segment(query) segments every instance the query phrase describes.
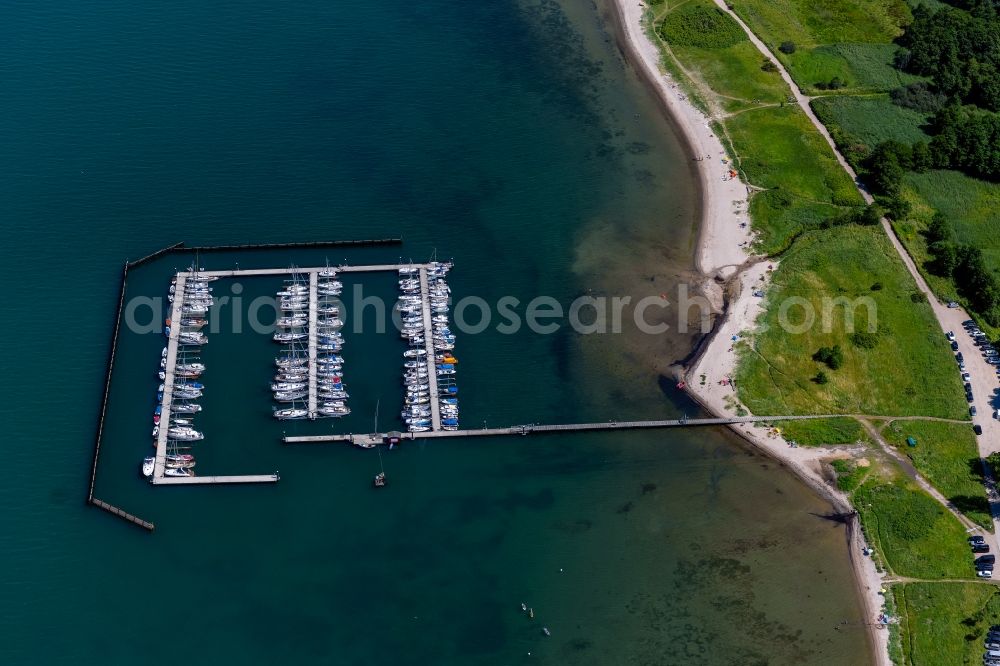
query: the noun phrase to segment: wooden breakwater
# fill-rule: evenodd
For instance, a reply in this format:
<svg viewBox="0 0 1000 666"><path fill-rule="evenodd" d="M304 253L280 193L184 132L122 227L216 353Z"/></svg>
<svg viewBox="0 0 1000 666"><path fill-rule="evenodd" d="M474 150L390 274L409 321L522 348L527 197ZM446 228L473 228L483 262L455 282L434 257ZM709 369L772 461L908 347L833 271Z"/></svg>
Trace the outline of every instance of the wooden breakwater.
<svg viewBox="0 0 1000 666"><path fill-rule="evenodd" d="M89 503L135 525L143 528L149 531L155 530L155 525L108 503L96 498L90 498Z"/></svg>
<svg viewBox="0 0 1000 666"><path fill-rule="evenodd" d="M130 262L126 265L130 268L134 268L165 254L181 249L184 245L184 242L179 242L163 248L141 258L141 259Z"/></svg>
<svg viewBox="0 0 1000 666"><path fill-rule="evenodd" d="M402 245L402 238L384 238L377 239L339 240L274 243L254 243L230 245L196 246L188 246L184 245L176 250L188 252L210 252L244 250L267 250L290 249L325 248L352 247L372 247L384 245Z"/></svg>
<svg viewBox="0 0 1000 666"><path fill-rule="evenodd" d="M126 262L123 267L121 278L119 301L108 356L104 391L100 406L97 429L94 444L94 450L86 502L91 505L101 508L132 523L149 530L155 529L153 524L94 497L94 491L101 446L115 358L116 354L127 283L127 279L130 263Z"/></svg>

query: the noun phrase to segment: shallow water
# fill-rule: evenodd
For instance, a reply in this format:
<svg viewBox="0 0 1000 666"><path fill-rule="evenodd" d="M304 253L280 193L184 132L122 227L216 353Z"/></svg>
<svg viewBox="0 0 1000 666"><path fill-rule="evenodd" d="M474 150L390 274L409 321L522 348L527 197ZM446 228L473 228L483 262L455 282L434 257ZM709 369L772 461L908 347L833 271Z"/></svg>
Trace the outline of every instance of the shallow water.
<svg viewBox="0 0 1000 666"><path fill-rule="evenodd" d="M115 0L93 3L62 1L0 8L4 52L0 190L8 238L0 265L5 285L37 294L24 324L5 329L4 449L12 476L0 489L5 507L0 565L4 570L0 655L5 663L173 661L271 663L279 659L354 665L375 655L401 664L865 663L866 648L841 528L818 517L829 509L780 469L714 430L468 439L406 445L383 456L391 487L375 494L368 485L380 462L374 453L333 445L285 447L280 432L368 431L378 404L381 428L389 428L399 408L399 339L395 334L349 333L344 354L353 415L339 422L279 424L270 420L267 386L274 346L264 335L234 334L225 323L206 348L199 473L282 472L277 487L151 488L137 477L137 464L147 451L160 335L125 334L120 342L96 495L156 523L151 536L83 504L120 264L178 240L199 244L403 236L404 246L361 250L213 254L200 258L207 268L353 263L454 257L453 293L486 298L552 296L564 303L583 293L643 296L669 291L691 271L695 201L689 163L654 100L623 62L603 5L545 2L298 3L278 9L263 2L172 3L169 9ZM473 426L694 414L695 409L661 373L692 344L689 334L639 335L503 334L491 329L458 339L463 424ZM128 296L162 295L171 272L191 258L174 254L131 273ZM369 294L394 299L394 279L386 275L348 281L348 306L355 281ZM277 279L242 280L243 300L275 291ZM233 281L218 281L217 294L232 294ZM536 609L533 622L519 611L521 601Z"/></svg>

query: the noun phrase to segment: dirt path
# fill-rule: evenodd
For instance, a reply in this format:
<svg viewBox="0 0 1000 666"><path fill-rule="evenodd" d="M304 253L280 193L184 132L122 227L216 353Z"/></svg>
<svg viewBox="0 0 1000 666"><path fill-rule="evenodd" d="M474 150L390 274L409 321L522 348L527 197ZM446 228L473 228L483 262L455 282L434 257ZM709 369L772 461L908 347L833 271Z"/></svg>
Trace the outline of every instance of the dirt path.
<svg viewBox="0 0 1000 666"><path fill-rule="evenodd" d="M994 411L1000 407L1000 381L995 367L987 363L970 334L963 328L963 322L969 319L969 314L960 308L950 308L938 300L894 231L889 221L883 218L881 223L893 246L920 290L926 297L943 332L953 332L963 357L975 398L973 404L978 412L972 421L983 429L983 434L978 437L977 444L981 458L986 458L990 453L1000 452L1000 421L993 417ZM774 63L784 81L788 84L797 103L829 145L839 163L852 178L865 201L871 203L872 197L858 180L857 175L840 152L825 126L814 114L809 104L809 98L801 92L788 72L782 64L737 14L728 8L724 0L714 0L716 5L738 23L761 54ZM1000 496L990 492L991 511L995 521L1000 520ZM987 469L985 474L989 487L993 486L994 480L992 470Z"/></svg>

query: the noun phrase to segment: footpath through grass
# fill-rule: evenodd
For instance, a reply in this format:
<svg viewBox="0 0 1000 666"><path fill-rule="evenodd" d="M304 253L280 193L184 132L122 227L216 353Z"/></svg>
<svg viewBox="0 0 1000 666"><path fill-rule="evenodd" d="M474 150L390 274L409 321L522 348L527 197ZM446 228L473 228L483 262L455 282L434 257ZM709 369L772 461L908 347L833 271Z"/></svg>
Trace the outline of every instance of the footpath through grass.
<svg viewBox="0 0 1000 666"><path fill-rule="evenodd" d="M911 459L916 469L958 509L972 520L990 530L993 526L989 506L983 483L981 463L974 434L970 425L924 421L895 421L886 426L882 434L889 443ZM917 446L909 446L907 438L913 438Z"/></svg>
<svg viewBox="0 0 1000 666"><path fill-rule="evenodd" d="M737 23L708 0L689 0L666 13L655 27L656 35L668 44L672 53L696 79L703 92L706 87L714 99L710 106L720 113L739 112L721 119L722 138L732 146L736 166L751 185L768 191L754 196L751 204L752 219L764 252L775 252L787 247L797 234L843 212L845 207L861 205L862 200L821 136L798 107L787 102L791 92L776 71L768 71L760 54Z"/></svg>

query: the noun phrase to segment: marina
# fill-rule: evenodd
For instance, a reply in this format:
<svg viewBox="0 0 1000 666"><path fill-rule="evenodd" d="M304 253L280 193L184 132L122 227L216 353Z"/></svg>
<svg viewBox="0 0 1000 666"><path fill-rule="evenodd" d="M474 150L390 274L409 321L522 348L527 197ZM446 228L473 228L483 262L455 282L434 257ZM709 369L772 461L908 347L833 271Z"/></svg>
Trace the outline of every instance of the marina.
<svg viewBox="0 0 1000 666"><path fill-rule="evenodd" d="M283 276L285 285L276 293L277 318L272 339L283 347L274 360L275 372L270 388L274 399L273 416L280 420L338 418L350 414L343 376L343 335L339 299L344 286L336 277L341 273L396 272L399 276L402 335L410 343L403 355L404 407L401 417L410 432L450 432L459 429L453 350L455 338L448 327L449 289L444 279L452 264L433 261L422 264L388 264L302 268L298 267L207 271L196 265L176 273L169 288L170 316L165 322L166 347L162 350L156 406L153 416L154 455L143 459L142 472L154 485L277 483L280 474L220 475L195 473L196 460L191 451L206 435L193 427L193 418L201 412L200 398L206 388L199 380L206 368L198 352L209 339L201 330L208 322L208 311L214 303L211 284L221 278L251 276Z"/></svg>

